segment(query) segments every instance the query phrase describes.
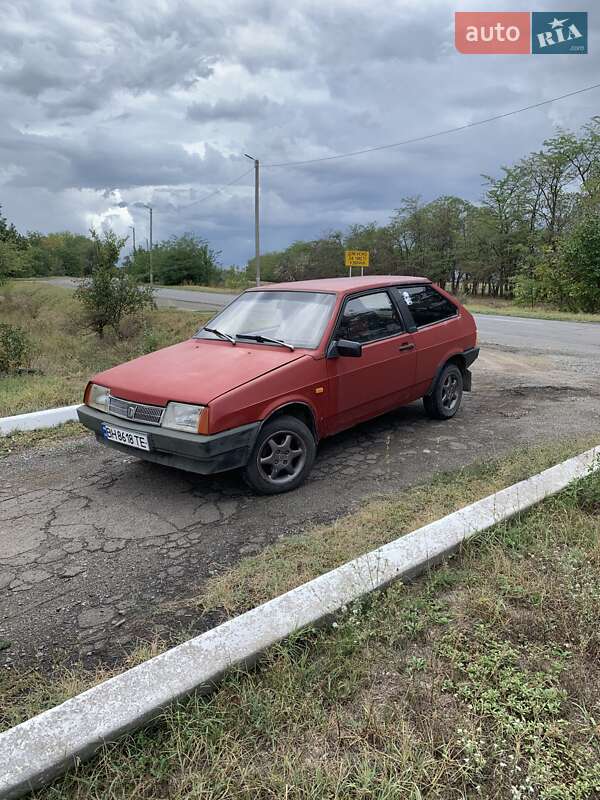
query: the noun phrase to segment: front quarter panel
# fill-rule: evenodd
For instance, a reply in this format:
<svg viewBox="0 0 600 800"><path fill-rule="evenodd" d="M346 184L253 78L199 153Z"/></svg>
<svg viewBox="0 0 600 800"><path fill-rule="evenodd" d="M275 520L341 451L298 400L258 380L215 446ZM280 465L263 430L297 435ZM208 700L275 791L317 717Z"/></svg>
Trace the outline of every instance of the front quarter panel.
<svg viewBox="0 0 600 800"><path fill-rule="evenodd" d="M306 355L301 358L255 379L247 384L224 394L209 405L210 433L215 433L264 419L279 408L289 403L298 402L306 404L311 410L315 419L319 436L323 435L328 411L329 395L324 359Z"/></svg>

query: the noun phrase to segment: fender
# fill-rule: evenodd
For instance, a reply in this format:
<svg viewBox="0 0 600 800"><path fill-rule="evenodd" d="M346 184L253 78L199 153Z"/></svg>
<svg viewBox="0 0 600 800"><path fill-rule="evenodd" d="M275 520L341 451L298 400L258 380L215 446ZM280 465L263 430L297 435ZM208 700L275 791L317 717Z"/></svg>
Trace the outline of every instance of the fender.
<svg viewBox="0 0 600 800"><path fill-rule="evenodd" d="M432 394L439 377L446 364L451 361L456 361L463 375L463 390L470 393L472 386L472 374L468 368L477 358L479 354L479 347L471 347L462 351L458 351L445 359L439 366L431 383L425 395L428 396Z"/></svg>
<svg viewBox="0 0 600 800"><path fill-rule="evenodd" d="M287 408L291 406L303 406L311 417L312 421L312 428L317 444L321 437L316 413L314 407L304 398L289 399L284 403L270 408L262 420L259 429L259 434L263 426L276 414L283 412Z"/></svg>

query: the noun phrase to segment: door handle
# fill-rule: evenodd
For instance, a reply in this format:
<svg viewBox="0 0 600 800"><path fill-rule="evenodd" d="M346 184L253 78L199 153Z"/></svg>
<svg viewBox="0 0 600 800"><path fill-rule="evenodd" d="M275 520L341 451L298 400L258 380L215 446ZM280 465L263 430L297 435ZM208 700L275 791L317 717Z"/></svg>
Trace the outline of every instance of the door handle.
<svg viewBox="0 0 600 800"><path fill-rule="evenodd" d="M399 351L408 351L414 349L415 347L414 343L404 343L406 344L402 344L399 348Z"/></svg>

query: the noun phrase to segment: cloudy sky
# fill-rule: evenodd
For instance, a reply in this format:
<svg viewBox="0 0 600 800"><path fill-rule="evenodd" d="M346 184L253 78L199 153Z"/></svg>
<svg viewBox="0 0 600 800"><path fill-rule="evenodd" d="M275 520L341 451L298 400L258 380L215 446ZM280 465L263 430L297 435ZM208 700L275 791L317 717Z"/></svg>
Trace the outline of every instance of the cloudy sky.
<svg viewBox="0 0 600 800"><path fill-rule="evenodd" d="M22 230L85 230L109 224L122 234L135 223L139 240L147 237L147 211L118 204L151 203L155 209L155 240L188 231L204 236L222 253L223 264L244 263L253 253L253 174L221 189L253 165L242 156L245 151L268 163L316 158L415 137L502 113L598 82L599 71L597 14L590 12L589 56L463 56L454 50L453 15L455 10L586 10L581 2L500 3L421 0L76 0L0 0L0 202L6 215ZM558 125L575 129L600 111L600 89L484 126L393 150L301 167L265 167L262 181L263 250L270 250L356 222L385 221L404 196L420 194L425 200L451 193L478 200L482 173L497 173L500 167L539 147Z"/></svg>

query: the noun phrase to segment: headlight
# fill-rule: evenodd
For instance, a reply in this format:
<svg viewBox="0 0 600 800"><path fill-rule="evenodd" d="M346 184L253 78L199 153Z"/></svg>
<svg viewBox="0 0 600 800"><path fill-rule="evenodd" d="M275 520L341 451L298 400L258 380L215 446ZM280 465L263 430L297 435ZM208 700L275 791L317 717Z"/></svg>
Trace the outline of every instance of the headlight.
<svg viewBox="0 0 600 800"><path fill-rule="evenodd" d="M163 417L162 426L168 428L188 432L198 433L200 420L205 407L201 406L174 402L169 402Z"/></svg>
<svg viewBox="0 0 600 800"><path fill-rule="evenodd" d="M98 410L108 412L109 408L110 389L96 384L91 384L84 400L85 404Z"/></svg>

